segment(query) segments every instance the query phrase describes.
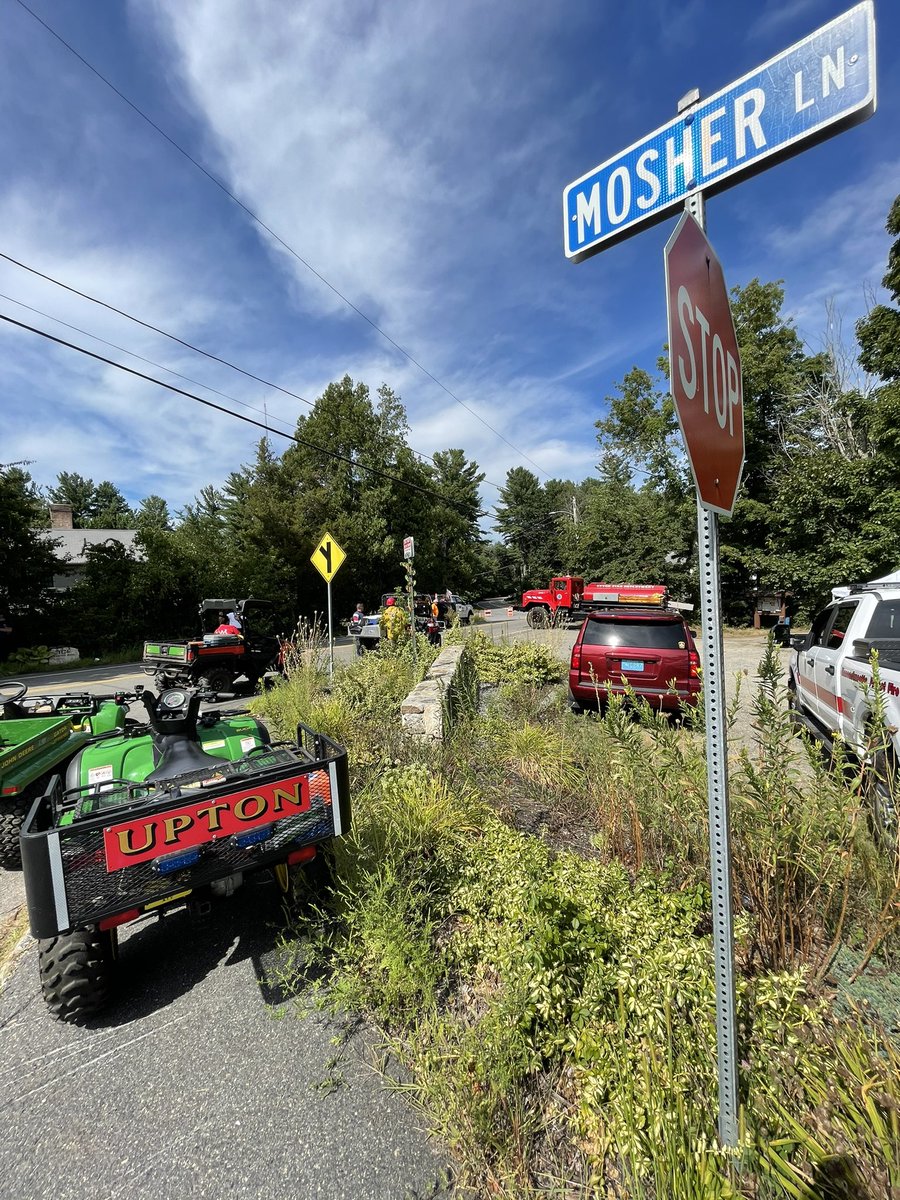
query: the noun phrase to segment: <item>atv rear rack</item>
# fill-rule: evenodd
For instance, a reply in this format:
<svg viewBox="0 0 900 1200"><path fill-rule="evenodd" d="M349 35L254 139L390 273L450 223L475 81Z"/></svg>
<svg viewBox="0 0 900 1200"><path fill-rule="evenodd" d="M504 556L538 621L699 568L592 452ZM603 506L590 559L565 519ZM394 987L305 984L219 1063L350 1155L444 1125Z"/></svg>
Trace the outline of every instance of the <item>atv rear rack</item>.
<svg viewBox="0 0 900 1200"><path fill-rule="evenodd" d="M29 918L34 937L46 938L87 926L106 926L124 914L159 909L214 881L287 860L295 851L346 833L350 823L349 780L346 750L301 724L295 745L280 744L256 748L236 763L225 761L154 784L116 780L65 790L58 775L33 806L25 822L21 840Z"/></svg>

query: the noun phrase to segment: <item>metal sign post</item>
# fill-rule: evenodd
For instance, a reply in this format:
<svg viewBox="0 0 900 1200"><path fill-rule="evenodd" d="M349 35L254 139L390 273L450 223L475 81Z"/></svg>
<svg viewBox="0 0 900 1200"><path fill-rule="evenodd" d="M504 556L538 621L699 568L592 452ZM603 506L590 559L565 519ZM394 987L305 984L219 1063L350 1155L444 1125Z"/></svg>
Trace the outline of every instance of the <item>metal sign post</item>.
<svg viewBox="0 0 900 1200"><path fill-rule="evenodd" d="M713 948L716 995L716 1024L719 1114L718 1123L720 1142L727 1147L738 1146L738 1080L737 1027L734 970L726 711L718 531L718 514L702 504L698 487L697 514L701 605L703 682L706 734L708 811L712 902ZM694 193L684 206L705 234L705 203L702 193ZM741 440L743 444L743 416L741 412Z"/></svg>
<svg viewBox="0 0 900 1200"><path fill-rule="evenodd" d="M701 580L702 653L707 755L707 782L712 900L713 946L716 993L716 1018L719 1107L718 1124L720 1140L724 1146L736 1147L738 1142L737 1055L736 1035L737 1029L734 976L727 748L718 534L718 516L702 505L697 497L698 540Z"/></svg>
<svg viewBox="0 0 900 1200"><path fill-rule="evenodd" d="M413 537L406 537L403 541L404 562L407 572L409 591L409 613L411 642L414 668L417 672L417 649L415 619L415 603L414 586L415 582L414 563L414 556L415 550Z"/></svg>
<svg viewBox="0 0 900 1200"><path fill-rule="evenodd" d="M327 587L327 609L329 656L329 678L333 683L334 671L334 646L332 616L332 604L331 581L345 560L346 554L333 537L326 532L314 550L310 560L326 581Z"/></svg>

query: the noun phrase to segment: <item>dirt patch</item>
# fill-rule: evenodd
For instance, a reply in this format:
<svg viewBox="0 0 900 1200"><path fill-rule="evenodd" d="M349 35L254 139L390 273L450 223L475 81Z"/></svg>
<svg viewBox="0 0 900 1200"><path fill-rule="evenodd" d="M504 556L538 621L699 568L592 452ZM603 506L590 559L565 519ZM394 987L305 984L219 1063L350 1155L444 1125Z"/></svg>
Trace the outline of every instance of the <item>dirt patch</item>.
<svg viewBox="0 0 900 1200"><path fill-rule="evenodd" d="M594 831L589 817L582 811L574 800L564 798L552 804L548 803L547 797L531 795L521 779L510 779L504 797L492 796L485 797L503 820L518 831L538 837L557 852L569 851L586 858L597 857L597 851L591 840Z"/></svg>
<svg viewBox="0 0 900 1200"><path fill-rule="evenodd" d="M28 930L28 916L24 907L5 916L0 926L0 988L2 986L16 962L21 942Z"/></svg>

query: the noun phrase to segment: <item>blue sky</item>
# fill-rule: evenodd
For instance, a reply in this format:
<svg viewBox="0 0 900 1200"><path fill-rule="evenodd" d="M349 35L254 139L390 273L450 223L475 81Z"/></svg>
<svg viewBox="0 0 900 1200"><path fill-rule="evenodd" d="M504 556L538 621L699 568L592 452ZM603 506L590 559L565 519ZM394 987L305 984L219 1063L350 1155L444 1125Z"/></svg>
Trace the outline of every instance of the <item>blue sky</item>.
<svg viewBox="0 0 900 1200"><path fill-rule="evenodd" d="M676 216L576 266L562 252L561 207L563 186L673 117L677 100L693 86L709 96L850 7L844 0L766 0L725 5L709 0L571 0L565 6L528 0L461 0L445 6L418 0L149 0L103 5L86 0L27 0L30 7L317 270L527 458L451 399L256 224L61 45L15 0L1 0L4 32L0 45L0 250L312 400L343 373L399 392L410 414L410 445L424 452L460 445L499 484L511 466L538 464L545 475L582 479L595 469L595 424L616 384L634 363L652 369L667 334L662 250ZM871 120L709 200L708 230L730 284L784 278L787 311L812 349L821 348L831 299L850 342L855 320L880 289L889 243L883 221L900 185L900 4L882 0L876 4L879 52L878 110ZM4 325L0 330L1 462L26 459L42 485L64 469L115 481L132 501L159 492L176 508L250 458L259 431ZM291 429L304 406L0 261L0 311L177 384L182 382L22 308L20 301L266 412L273 427ZM498 493L484 486L487 508Z"/></svg>

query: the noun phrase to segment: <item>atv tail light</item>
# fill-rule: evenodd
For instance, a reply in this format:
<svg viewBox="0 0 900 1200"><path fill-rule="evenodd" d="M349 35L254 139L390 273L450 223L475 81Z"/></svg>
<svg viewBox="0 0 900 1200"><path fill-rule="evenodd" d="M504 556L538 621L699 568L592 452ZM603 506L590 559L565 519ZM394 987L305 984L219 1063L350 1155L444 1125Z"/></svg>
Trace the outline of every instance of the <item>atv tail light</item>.
<svg viewBox="0 0 900 1200"><path fill-rule="evenodd" d="M201 852L199 847L195 847L154 859L151 864L152 869L159 874L167 875L194 865L199 861Z"/></svg>
<svg viewBox="0 0 900 1200"><path fill-rule="evenodd" d="M2 789L2 795L6 796L9 795L13 795L17 794L19 790L17 786L13 785L14 786L4 786Z"/></svg>
<svg viewBox="0 0 900 1200"><path fill-rule="evenodd" d="M311 861L316 856L317 851L315 846L306 846L291 852L288 856L286 861L289 866Z"/></svg>
<svg viewBox="0 0 900 1200"><path fill-rule="evenodd" d="M270 839L273 835L274 831L274 827L271 823L254 829L248 832L233 835L233 844L242 849L246 849Z"/></svg>
<svg viewBox="0 0 900 1200"><path fill-rule="evenodd" d="M141 910L138 908L133 908L119 914L101 919L98 924L99 930L107 930L133 920L141 915Z"/></svg>

